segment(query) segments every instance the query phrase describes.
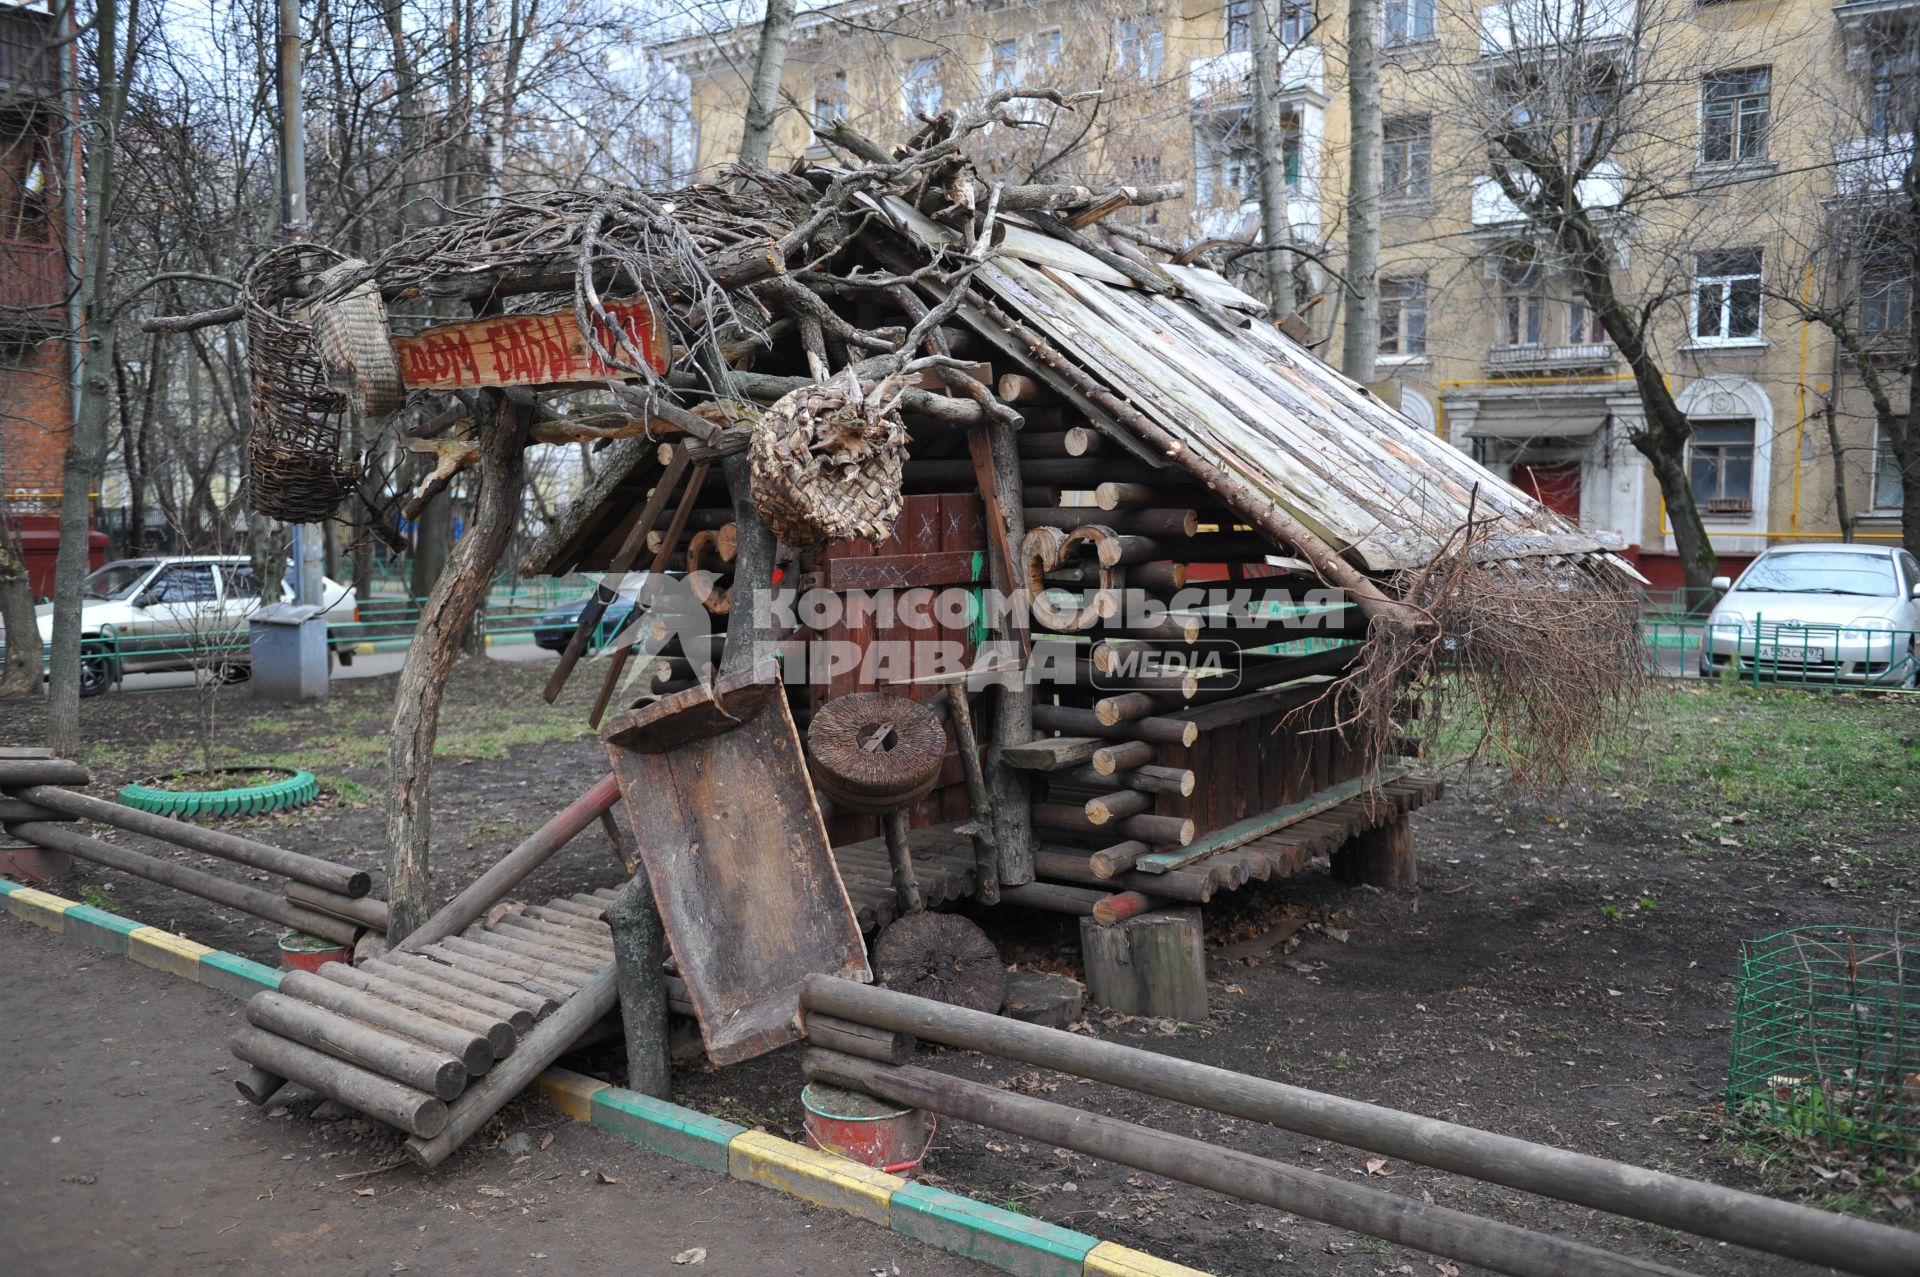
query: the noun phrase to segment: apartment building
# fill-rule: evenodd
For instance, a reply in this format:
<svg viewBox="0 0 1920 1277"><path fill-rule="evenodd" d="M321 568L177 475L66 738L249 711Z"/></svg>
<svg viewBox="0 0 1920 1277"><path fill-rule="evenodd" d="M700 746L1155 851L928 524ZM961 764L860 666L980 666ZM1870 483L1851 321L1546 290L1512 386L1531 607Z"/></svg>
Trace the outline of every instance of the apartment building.
<svg viewBox="0 0 1920 1277"><path fill-rule="evenodd" d="M64 308L69 291L60 223L62 204L59 131L65 117L59 99L58 64L53 51L56 17L44 6L0 5L0 511L28 566L32 587L37 595L50 595L65 451L72 424L73 399Z"/></svg>
<svg viewBox="0 0 1920 1277"><path fill-rule="evenodd" d="M1610 247L1619 296L1647 316L1655 362L1694 431L1687 471L1715 548L1732 569L1773 543L1831 538L1899 539L1901 483L1856 356L1809 312L1830 308L1903 406L1912 272L1866 233L1907 165L1920 98L1920 2L1861 0L1835 7L1801 0L1386 0L1383 28L1383 242L1376 377L1402 411L1591 529L1610 534L1658 585L1679 585L1680 573L1657 482L1630 439L1645 417L1637 387L1521 188L1491 176L1489 138L1520 126L1566 150L1579 201ZM1246 0L1152 7L1085 0L911 4L854 1L802 15L787 73L776 160L820 151L804 119L843 120L883 143L902 140L925 114L1019 83L1104 93L1097 110L1026 109L1034 127L992 132L990 162L1018 179L1035 168L1078 181L1183 181L1188 199L1134 215L1167 239L1250 238L1258 228L1256 162L1247 98L1252 53ZM1320 350L1337 361L1347 194L1344 13L1276 0L1282 149L1291 232L1329 267L1303 261L1297 279ZM669 45L664 55L689 77L700 165L722 165L735 151L757 30L750 27Z"/></svg>

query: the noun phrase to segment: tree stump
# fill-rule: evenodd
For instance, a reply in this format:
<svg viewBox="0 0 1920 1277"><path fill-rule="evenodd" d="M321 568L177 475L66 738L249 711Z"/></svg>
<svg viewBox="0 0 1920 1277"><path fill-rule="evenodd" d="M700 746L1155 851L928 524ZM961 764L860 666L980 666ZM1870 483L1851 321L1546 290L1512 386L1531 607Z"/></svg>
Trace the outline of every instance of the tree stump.
<svg viewBox="0 0 1920 1277"><path fill-rule="evenodd" d="M1089 997L1094 1004L1130 1015L1164 1017L1197 1022L1206 1020L1208 1012L1201 914L1198 906L1155 911L1106 927L1089 918L1081 919L1081 939Z"/></svg>
<svg viewBox="0 0 1920 1277"><path fill-rule="evenodd" d="M1045 972L1019 971L1008 974L1005 1013L1014 1019L1051 1028L1065 1029L1083 1018L1086 998L1086 986L1070 978Z"/></svg>
<svg viewBox="0 0 1920 1277"><path fill-rule="evenodd" d="M1417 884L1417 868L1409 815L1402 815L1387 823L1356 835L1330 856L1331 873L1336 880L1349 885L1369 885L1383 889L1411 888Z"/></svg>

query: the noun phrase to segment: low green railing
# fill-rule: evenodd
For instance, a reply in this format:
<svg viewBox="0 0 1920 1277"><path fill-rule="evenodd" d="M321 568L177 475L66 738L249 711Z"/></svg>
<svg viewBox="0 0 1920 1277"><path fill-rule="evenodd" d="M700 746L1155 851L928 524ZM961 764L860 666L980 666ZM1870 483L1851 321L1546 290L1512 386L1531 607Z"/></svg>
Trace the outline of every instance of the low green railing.
<svg viewBox="0 0 1920 1277"><path fill-rule="evenodd" d="M1845 688L1913 686L1920 671L1920 632L1849 625L1774 624L1761 614L1737 624L1710 625L1704 621L1645 620L1640 629L1655 672L1750 682Z"/></svg>

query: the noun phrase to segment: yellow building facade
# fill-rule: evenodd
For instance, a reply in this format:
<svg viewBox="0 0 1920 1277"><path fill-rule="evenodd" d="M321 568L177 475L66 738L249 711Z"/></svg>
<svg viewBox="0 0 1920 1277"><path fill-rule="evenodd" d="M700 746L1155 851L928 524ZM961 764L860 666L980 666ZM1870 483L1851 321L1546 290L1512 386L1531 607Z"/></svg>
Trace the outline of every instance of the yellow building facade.
<svg viewBox="0 0 1920 1277"><path fill-rule="evenodd" d="M1489 138L1521 121L1585 157L1578 193L1612 248L1618 292L1648 316L1659 368L1695 431L1689 471L1715 547L1731 568L1772 544L1839 538L1898 540L1900 486L1859 375L1826 327L1800 317L1809 307L1840 306L1890 379L1898 378L1911 300L1904 277L1876 278L1836 244L1835 222L1885 190L1913 145L1900 123L1920 57L1888 53L1920 19L1917 0L1865 0L1837 7L1800 0L1509 0L1386 0L1382 32L1383 195L1377 376L1405 413L1631 553L1658 586L1680 583L1658 487L1630 440L1644 413L1632 379L1539 227L1490 176ZM813 139L809 119L841 120L884 145L904 140L924 115L1021 84L1092 94L1069 111L1022 107L1028 128L995 127L982 143L997 177L1109 184L1181 181L1185 200L1124 216L1170 242L1253 237L1258 228L1256 157L1248 115L1249 5L1238 2L1152 7L1094 2L880 4L858 0L801 15L785 75L775 161L830 154ZM1278 92L1292 236L1314 254L1297 272L1303 311L1320 353L1339 362L1347 186L1345 12L1275 1ZM683 40L661 51L689 79L698 165L717 170L737 151L757 27Z"/></svg>

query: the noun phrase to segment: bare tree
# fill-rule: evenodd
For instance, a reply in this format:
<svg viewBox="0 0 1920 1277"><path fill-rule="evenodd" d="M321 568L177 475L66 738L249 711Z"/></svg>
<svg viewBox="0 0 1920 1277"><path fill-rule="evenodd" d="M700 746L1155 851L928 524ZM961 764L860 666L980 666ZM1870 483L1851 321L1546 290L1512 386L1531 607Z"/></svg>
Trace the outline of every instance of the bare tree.
<svg viewBox="0 0 1920 1277"><path fill-rule="evenodd" d="M740 165L749 168L765 167L772 146L775 118L779 108L781 83L790 45L795 16L792 0L767 0L765 14L760 27L753 71L749 86L739 158Z"/></svg>
<svg viewBox="0 0 1920 1277"><path fill-rule="evenodd" d="M1379 269L1382 185L1382 110L1378 40L1383 16L1382 0L1349 0L1346 44L1350 140L1348 165L1346 305L1341 371L1362 384L1373 381L1379 325L1379 296L1376 277Z"/></svg>

